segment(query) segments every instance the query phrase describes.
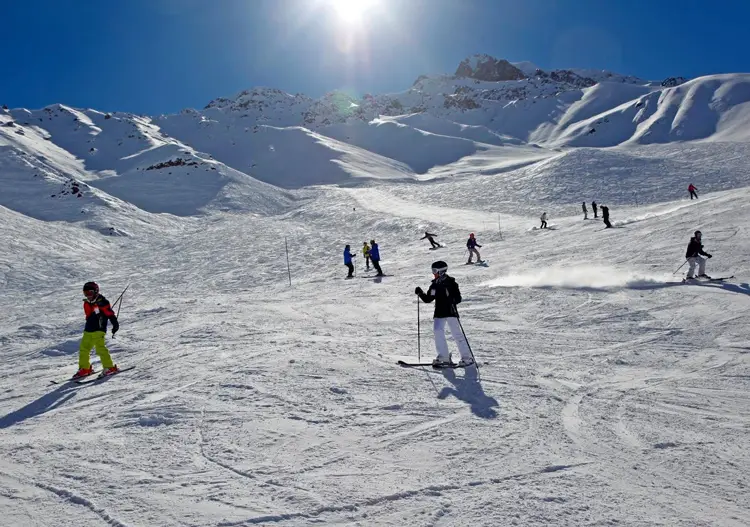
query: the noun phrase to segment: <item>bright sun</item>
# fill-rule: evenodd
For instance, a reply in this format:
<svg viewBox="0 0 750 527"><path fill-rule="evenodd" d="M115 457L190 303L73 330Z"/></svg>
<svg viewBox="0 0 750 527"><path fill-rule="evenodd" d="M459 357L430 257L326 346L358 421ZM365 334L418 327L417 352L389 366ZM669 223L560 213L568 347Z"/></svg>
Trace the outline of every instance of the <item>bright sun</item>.
<svg viewBox="0 0 750 527"><path fill-rule="evenodd" d="M338 16L343 22L351 24L360 22L362 21L367 10L371 7L375 0L329 0L330 3Z"/></svg>

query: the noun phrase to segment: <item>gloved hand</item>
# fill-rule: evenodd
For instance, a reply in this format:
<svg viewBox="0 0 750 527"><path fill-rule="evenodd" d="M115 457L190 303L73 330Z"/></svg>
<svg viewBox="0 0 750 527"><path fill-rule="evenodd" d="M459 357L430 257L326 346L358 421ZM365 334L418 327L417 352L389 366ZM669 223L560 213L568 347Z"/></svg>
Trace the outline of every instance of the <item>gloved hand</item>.
<svg viewBox="0 0 750 527"><path fill-rule="evenodd" d="M119 331L119 323L115 322L113 322L112 327L112 336L114 337L117 331Z"/></svg>
<svg viewBox="0 0 750 527"><path fill-rule="evenodd" d="M416 287L415 290L415 294L420 295L420 296L424 294L423 289L422 291L421 287Z"/></svg>
<svg viewBox="0 0 750 527"><path fill-rule="evenodd" d="M708 259L712 258L712 255L707 253L706 255Z"/></svg>

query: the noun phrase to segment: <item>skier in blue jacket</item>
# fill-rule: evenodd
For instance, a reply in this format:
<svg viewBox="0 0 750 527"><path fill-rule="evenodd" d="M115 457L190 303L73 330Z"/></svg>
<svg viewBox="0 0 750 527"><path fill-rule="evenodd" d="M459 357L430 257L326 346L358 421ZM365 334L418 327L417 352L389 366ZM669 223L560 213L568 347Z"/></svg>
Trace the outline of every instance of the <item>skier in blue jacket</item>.
<svg viewBox="0 0 750 527"><path fill-rule="evenodd" d="M350 252L350 245L346 244L343 255L344 257L344 264L349 268L348 276L345 278L349 279L354 276L354 267L352 259L356 256Z"/></svg>
<svg viewBox="0 0 750 527"><path fill-rule="evenodd" d="M379 248L378 244L374 240L370 240L370 249L369 253L371 261L377 272L376 276L383 276L384 274L380 266L379 261L380 261Z"/></svg>

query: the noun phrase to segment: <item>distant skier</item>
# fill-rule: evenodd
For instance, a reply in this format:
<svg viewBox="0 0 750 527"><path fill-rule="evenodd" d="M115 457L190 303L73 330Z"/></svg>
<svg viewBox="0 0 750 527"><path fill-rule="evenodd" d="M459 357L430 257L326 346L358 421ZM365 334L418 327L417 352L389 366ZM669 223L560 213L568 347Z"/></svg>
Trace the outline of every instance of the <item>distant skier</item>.
<svg viewBox="0 0 750 527"><path fill-rule="evenodd" d="M370 248L366 241L363 244L362 252L365 259L366 267L366 271L370 271Z"/></svg>
<svg viewBox="0 0 750 527"><path fill-rule="evenodd" d="M433 238L437 236L436 234L430 234L429 232L425 231L425 236L419 239L422 240L427 239L431 244L431 248L434 249L441 247L439 243L435 242Z"/></svg>
<svg viewBox="0 0 750 527"><path fill-rule="evenodd" d="M609 208L606 206L601 206L602 216L603 221L606 227L604 228L612 228L612 226L609 219Z"/></svg>
<svg viewBox="0 0 750 527"><path fill-rule="evenodd" d="M703 251L702 234L700 230L696 230L693 237L690 240L686 252L686 258L689 263L689 268L685 279L693 279L696 265L698 265L698 278L711 278L705 274L706 259L712 258L712 255Z"/></svg>
<svg viewBox="0 0 750 527"><path fill-rule="evenodd" d="M594 201L592 201L592 209L594 214L594 218L598 218L597 207L597 203Z"/></svg>
<svg viewBox="0 0 750 527"><path fill-rule="evenodd" d="M90 352L93 347L100 358L103 370L100 376L106 376L118 373L119 369L113 362L105 342L105 338L108 321L112 321L112 337L119 329L119 322L107 299L99 293L99 286L94 282L87 282L83 287L83 293L85 297L83 306L86 319L84 333L79 348L79 369L72 379L82 378L93 374L93 369L90 363Z"/></svg>
<svg viewBox="0 0 750 527"><path fill-rule="evenodd" d="M448 264L443 261L437 261L432 264L433 279L426 294L420 287L415 287L415 292L423 302L428 303L435 302L433 330L437 355L432 364L436 367L444 367L452 364L445 333L445 325L447 324L454 341L458 348L461 358L458 365L467 366L474 364L474 359L463 331L459 323L456 305L460 303L462 299L459 287L454 278L447 275Z"/></svg>
<svg viewBox="0 0 750 527"><path fill-rule="evenodd" d="M541 222L540 230L541 229L547 229L547 213L545 212L543 212L540 218Z"/></svg>
<svg viewBox="0 0 750 527"><path fill-rule="evenodd" d="M354 274L354 270L353 259L356 256L350 253L350 245L346 244L343 255L344 259L344 264L348 269L348 274L346 278L349 279L353 278Z"/></svg>
<svg viewBox="0 0 750 527"><path fill-rule="evenodd" d="M380 260L379 247L377 243L372 239L370 242L370 249L369 253L372 264L377 272L376 276L382 276L384 275L381 268L379 264Z"/></svg>
<svg viewBox="0 0 750 527"><path fill-rule="evenodd" d="M587 220L588 218L588 213L587 209L586 202L583 202L582 204L582 208L584 215L584 220Z"/></svg>
<svg viewBox="0 0 750 527"><path fill-rule="evenodd" d="M482 262L480 254L477 249L482 247L476 240L474 233L470 233L469 238L466 245L468 249L469 253L469 258L467 264L472 264L473 255L476 255L477 259L477 264Z"/></svg>
<svg viewBox="0 0 750 527"><path fill-rule="evenodd" d="M692 183L688 185L688 189L690 194L690 198L691 200L696 199L698 199L697 190L697 189Z"/></svg>

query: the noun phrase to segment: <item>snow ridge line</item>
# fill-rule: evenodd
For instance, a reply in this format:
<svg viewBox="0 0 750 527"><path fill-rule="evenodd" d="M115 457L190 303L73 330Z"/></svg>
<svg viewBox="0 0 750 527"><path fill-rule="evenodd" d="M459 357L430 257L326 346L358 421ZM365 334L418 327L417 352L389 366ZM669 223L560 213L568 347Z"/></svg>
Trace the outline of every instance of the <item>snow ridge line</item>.
<svg viewBox="0 0 750 527"><path fill-rule="evenodd" d="M594 462L579 462L581 463L550 465L533 471L485 480L471 481L457 484L435 485L428 486L421 489L404 491L388 495L363 500L357 503L338 505L322 506L310 512L295 512L261 516L244 520L219 522L216 526L223 527L231 527L278 522L300 518L314 518L329 512L352 512L361 507L375 506L385 502L396 501L422 495L430 496L437 492L451 491L487 485L498 484L513 480L517 480L529 477L557 472L575 468L593 463Z"/></svg>
<svg viewBox="0 0 750 527"><path fill-rule="evenodd" d="M91 501L68 490L59 488L39 482L34 482L35 485L43 489L53 493L65 500L71 503L84 506L99 516L110 525L114 527L129 527L129 526L113 517L102 508L98 507Z"/></svg>

